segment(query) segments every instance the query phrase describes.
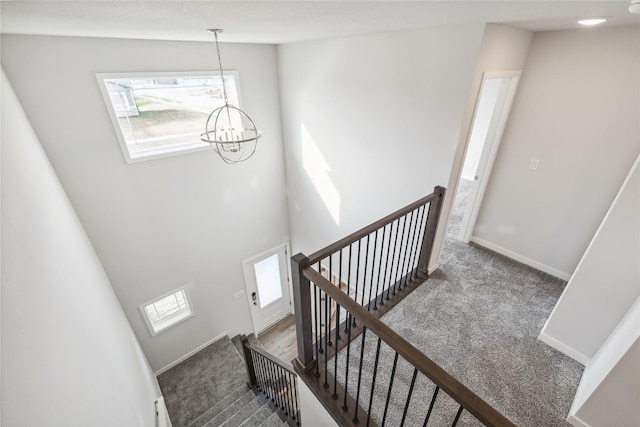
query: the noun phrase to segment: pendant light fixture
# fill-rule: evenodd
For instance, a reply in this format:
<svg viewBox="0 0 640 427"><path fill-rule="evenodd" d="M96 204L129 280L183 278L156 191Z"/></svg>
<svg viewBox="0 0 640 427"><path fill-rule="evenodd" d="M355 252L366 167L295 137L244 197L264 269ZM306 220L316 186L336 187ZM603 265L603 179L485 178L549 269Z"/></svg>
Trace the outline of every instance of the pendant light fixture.
<svg viewBox="0 0 640 427"><path fill-rule="evenodd" d="M257 142L263 133L256 128L252 119L238 107L229 104L218 39L218 35L223 29L208 29L207 31L214 34L223 92L224 106L214 109L208 116L205 127L205 132L201 134L201 140L210 144L213 150L217 152L226 163L233 164L246 160L254 154L257 146Z"/></svg>

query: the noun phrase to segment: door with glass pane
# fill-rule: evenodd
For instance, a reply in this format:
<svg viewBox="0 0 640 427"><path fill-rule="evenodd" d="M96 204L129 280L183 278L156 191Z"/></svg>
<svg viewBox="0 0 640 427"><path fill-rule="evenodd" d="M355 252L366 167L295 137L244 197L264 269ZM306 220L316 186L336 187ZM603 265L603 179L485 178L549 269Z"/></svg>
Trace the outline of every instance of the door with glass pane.
<svg viewBox="0 0 640 427"><path fill-rule="evenodd" d="M285 244L243 262L243 270L247 292L254 328L257 335L292 312L292 308L289 282L288 251L288 245Z"/></svg>

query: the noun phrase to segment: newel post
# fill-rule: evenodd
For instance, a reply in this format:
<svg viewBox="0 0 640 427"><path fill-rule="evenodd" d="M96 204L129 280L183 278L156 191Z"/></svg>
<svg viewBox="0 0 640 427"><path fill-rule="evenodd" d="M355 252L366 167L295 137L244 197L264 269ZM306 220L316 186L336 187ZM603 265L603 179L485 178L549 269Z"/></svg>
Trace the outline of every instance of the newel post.
<svg viewBox="0 0 640 427"><path fill-rule="evenodd" d="M430 204L420 255L418 269L426 278L428 275L428 267L432 252L436 233L441 214L446 188L439 186L434 187L434 193L437 197L432 200Z"/></svg>
<svg viewBox="0 0 640 427"><path fill-rule="evenodd" d="M257 383L252 353L248 346L248 338L244 335L240 336L244 353L244 357L246 365L249 378L249 384L252 388Z"/></svg>
<svg viewBox="0 0 640 427"><path fill-rule="evenodd" d="M309 260L304 254L300 253L291 258L291 269L293 281L293 290L298 354L297 358L299 364L303 367L305 371L310 369L314 366L313 349L313 336L311 318L311 298L310 281L303 275L303 269L309 267Z"/></svg>

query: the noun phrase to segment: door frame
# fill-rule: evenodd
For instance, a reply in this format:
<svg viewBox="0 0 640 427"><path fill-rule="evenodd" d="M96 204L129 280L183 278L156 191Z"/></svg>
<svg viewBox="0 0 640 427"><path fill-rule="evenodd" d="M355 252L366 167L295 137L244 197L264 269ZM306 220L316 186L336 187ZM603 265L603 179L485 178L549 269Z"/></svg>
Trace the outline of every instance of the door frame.
<svg viewBox="0 0 640 427"><path fill-rule="evenodd" d="M291 266L289 261L291 252L289 242L285 242L242 261L242 266L245 289L247 298L246 298L252 322L253 330L256 337L265 330L288 315L293 313L293 296L291 280ZM255 263L281 251L284 248L285 255L284 260L286 270L286 279L287 283L286 290L288 294L289 302L289 310L282 316L273 322L268 326L259 328L259 322L255 317L254 309L250 306L252 305L251 293L254 289L251 287L255 285L257 293L257 284L255 280L255 271L253 267ZM249 280L253 281L250 284Z"/></svg>
<svg viewBox="0 0 640 427"><path fill-rule="evenodd" d="M476 172L476 180L468 201L457 238L465 243L470 242L480 209L488 184L491 173L509 116L521 74L521 69L511 71L500 71L484 72L479 92L477 97L472 120L465 147L465 152L459 172L458 183L461 178L464 163L475 124L476 116L486 80L501 78L510 78L504 99L501 105L496 104L496 108L501 108L497 116L492 117L490 125Z"/></svg>

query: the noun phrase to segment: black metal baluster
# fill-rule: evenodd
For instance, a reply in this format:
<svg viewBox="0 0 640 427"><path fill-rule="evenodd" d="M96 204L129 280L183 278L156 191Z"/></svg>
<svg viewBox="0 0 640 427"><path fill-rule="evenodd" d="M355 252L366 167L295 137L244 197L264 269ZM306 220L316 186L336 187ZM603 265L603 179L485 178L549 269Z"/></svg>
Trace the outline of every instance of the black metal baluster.
<svg viewBox="0 0 640 427"><path fill-rule="evenodd" d="M433 393L429 408L424 422L423 427L426 427L429 419L431 415L438 393L440 389L439 386L436 386L434 393Z"/></svg>
<svg viewBox="0 0 640 427"><path fill-rule="evenodd" d="M269 386L269 377L266 365L265 365L263 356L261 354L260 357L259 357L263 372L263 394L269 399L271 398Z"/></svg>
<svg viewBox="0 0 640 427"><path fill-rule="evenodd" d="M256 353L252 351L253 355L252 357L254 365L254 368L256 372L256 377L258 389L261 393L264 388L264 375L262 371L262 368L259 361L258 353Z"/></svg>
<svg viewBox="0 0 640 427"><path fill-rule="evenodd" d="M328 339L329 333L328 329L329 317L330 305L328 308L327 304L328 295L324 291L325 299L325 326L324 335L325 343L325 347L328 353ZM328 356L326 353L324 356L324 363L325 377L323 385L325 389L329 387L328 380Z"/></svg>
<svg viewBox="0 0 640 427"><path fill-rule="evenodd" d="M378 264L378 274L376 288L374 304L374 310L378 310L378 295L380 283L381 274L381 270L383 262L382 261L384 249L384 241L386 233L386 226L384 226L383 229L383 233L382 237L381 242L380 256ZM375 251L374 253L374 260L375 258ZM383 286L383 290L384 292L384 288Z"/></svg>
<svg viewBox="0 0 640 427"><path fill-rule="evenodd" d="M321 294L321 289L314 282L314 286L316 291L315 305L316 337L316 345L318 348L318 353L323 354L324 350L322 344L322 313L321 309L322 305ZM320 360L319 359L318 355L316 355L316 361ZM316 371L317 376L319 376L317 369Z"/></svg>
<svg viewBox="0 0 640 427"><path fill-rule="evenodd" d="M297 386L297 379L296 381L297 376L290 374L291 378L291 382L294 396L295 416L295 417L297 424L300 424L300 417L299 402Z"/></svg>
<svg viewBox="0 0 640 427"><path fill-rule="evenodd" d="M355 423L359 422L358 416L358 412L360 392L361 386L362 368L363 364L364 352L366 333L367 328L363 325L361 339L362 339L360 355L360 360L358 376L357 388L355 404L355 409L354 418L351 420Z"/></svg>
<svg viewBox="0 0 640 427"><path fill-rule="evenodd" d="M293 391L294 387L293 378L291 377L291 373L287 371L285 371L285 375L286 379L288 396L290 410L290 414L288 415L293 419L297 418L296 417L296 413L295 402L293 395Z"/></svg>
<svg viewBox="0 0 640 427"><path fill-rule="evenodd" d="M327 343L328 346L332 346L331 336L330 332L331 330L330 326L331 320L331 315L332 299L329 295L325 293L325 300L327 303L328 320L326 324L325 330L325 334L326 334L328 338ZM329 256L329 273L328 275L330 284L333 284L332 263L332 256Z"/></svg>
<svg viewBox="0 0 640 427"><path fill-rule="evenodd" d="M276 373L276 382L278 385L278 398L280 401L280 409L282 409L285 413L286 411L286 401L283 394L282 393L284 386L283 388L282 377L282 368L274 363L272 363L273 367L273 369Z"/></svg>
<svg viewBox="0 0 640 427"><path fill-rule="evenodd" d="M455 418L453 422L452 427L454 427L456 426L461 415L463 408L461 404L458 410Z"/></svg>
<svg viewBox="0 0 640 427"><path fill-rule="evenodd" d="M348 326L347 335L347 342L346 363L344 385L344 400L342 408L344 411L348 410L347 400L348 392L348 386L349 364L350 356L351 334L351 319L352 315L349 313L347 313L347 318L346 322Z"/></svg>
<svg viewBox="0 0 640 427"><path fill-rule="evenodd" d="M256 364L258 367L257 372L257 376L258 390L264 394L264 374L259 354L256 354L254 360Z"/></svg>
<svg viewBox="0 0 640 427"><path fill-rule="evenodd" d="M363 281L362 298L361 303L360 305L364 307L364 303L366 291L367 277L368 264L369 254L369 248L370 234L366 236L367 241L366 239L365 261L364 270Z"/></svg>
<svg viewBox="0 0 640 427"><path fill-rule="evenodd" d="M273 366L276 372L276 380L278 383L278 394L280 397L280 408L286 415L287 411L287 401L286 397L283 392L284 390L284 382L282 379L282 368L279 366L274 364Z"/></svg>
<svg viewBox="0 0 640 427"><path fill-rule="evenodd" d="M337 347L334 356L334 391L332 396L336 401L338 398L337 389L338 367L338 355L339 355ZM339 304L336 304L336 321L335 336L336 344L339 338L339 334L340 310L341 308Z"/></svg>
<svg viewBox="0 0 640 427"><path fill-rule="evenodd" d="M343 254L341 248L339 252L338 279L338 285L337 285L340 290L344 292L342 288L342 262ZM336 312L337 313L336 318L336 346L341 338L340 331L340 311L338 306ZM347 295L348 297L348 292Z"/></svg>
<svg viewBox="0 0 640 427"><path fill-rule="evenodd" d="M393 279L394 275L393 274L393 266L396 253L397 241L397 234L399 226L399 220L394 220L391 225L392 229L390 234L393 235L393 226L397 223L394 239L393 246L393 252L392 254L389 272L389 286L387 290L387 299L389 299L389 291L393 288L392 296L393 294L395 297L395 289Z"/></svg>
<svg viewBox="0 0 640 427"><path fill-rule="evenodd" d="M287 395L288 389L285 375L285 371L282 367L278 367L279 373L279 377L281 385L280 390L283 402L283 409L288 416L290 413L289 400Z"/></svg>
<svg viewBox="0 0 640 427"><path fill-rule="evenodd" d="M389 256L391 248L390 247L390 243L392 231L392 225L390 225L390 231L386 246L386 260L383 264L384 264L384 268L382 276L383 278L383 283L382 292L381 292L379 305L384 305L384 292L387 288L387 300L388 298L388 292L387 279L386 281L387 275L387 268L389 261ZM386 231L387 224L385 227L385 233ZM382 263L382 259L381 262Z"/></svg>
<svg viewBox="0 0 640 427"><path fill-rule="evenodd" d="M359 281L360 260L361 250L361 240L363 239L359 239L358 242L358 254L356 264L356 278L355 276L356 285L354 297L354 299L357 303L357 297ZM353 326L353 327L357 327L356 322L355 316L352 316Z"/></svg>
<svg viewBox="0 0 640 427"><path fill-rule="evenodd" d="M381 338L378 337L376 352L372 377L372 383L371 387L369 403L367 417L367 422L366 426L368 427L370 423L372 406L374 394L378 366L380 351L381 342Z"/></svg>
<svg viewBox="0 0 640 427"><path fill-rule="evenodd" d="M384 426L386 420L389 403L393 385L395 377L395 373L397 366L398 357L398 353L396 351L395 353L394 360L392 369L390 379L385 405L382 422L381 427L385 427Z"/></svg>
<svg viewBox="0 0 640 427"><path fill-rule="evenodd" d="M350 244L349 247L348 265L347 270L347 295L350 296L351 271L351 262L352 248L352 244ZM345 323L345 328L344 332L346 333L349 328L350 330L350 324L351 320L350 316L346 316Z"/></svg>
<svg viewBox="0 0 640 427"><path fill-rule="evenodd" d="M375 268L375 264L377 245L377 236L378 232L376 229L374 236L373 258L373 260L371 268L371 282L369 286L369 295L367 307L367 310L370 311L371 305L371 300L373 288L374 274ZM375 296L374 299L376 299Z"/></svg>
<svg viewBox="0 0 640 427"><path fill-rule="evenodd" d="M414 238L415 244L412 243L412 257L410 263L412 274L412 279L417 276L417 266L419 259L419 248L421 247L420 242L422 233L421 232L423 225L425 206L426 205L422 205L419 209L419 219L416 224L416 228L414 232Z"/></svg>
<svg viewBox="0 0 640 427"><path fill-rule="evenodd" d="M276 381L276 376L274 372L273 366L266 358L265 361L269 370L270 383L270 387L272 394L272 400L278 408L280 406L279 403L279 397L277 392Z"/></svg>
<svg viewBox="0 0 640 427"><path fill-rule="evenodd" d="M396 272L395 283L396 291L401 291L401 285L399 288L399 280L402 276L401 271L401 264L400 260L402 257L402 252L404 244L404 237L406 225L406 214L402 218L403 222L402 223L402 231L400 243L400 249L398 252L398 259L396 265ZM400 229L398 226L398 233Z"/></svg>
<svg viewBox="0 0 640 427"><path fill-rule="evenodd" d="M314 296L314 308L315 342L315 358L316 362L315 367L315 377L318 378L320 377L319 368L319 353L322 353L321 345L321 340L319 334L319 326L318 322L319 310L319 290L317 285L313 282L314 290L313 292Z"/></svg>
<svg viewBox="0 0 640 427"><path fill-rule="evenodd" d="M413 281L414 277L413 272L413 265L415 257L415 245L416 235L418 231L419 227L419 208L414 210L416 213L416 221L414 227L412 227L412 233L410 247L410 255L408 263L408 273L410 273L408 278L409 282Z"/></svg>
<svg viewBox="0 0 640 427"><path fill-rule="evenodd" d="M406 217L410 215L408 228L406 228L407 242L405 247L401 273L401 282L400 286L402 287L403 283L406 287L406 283L407 265L408 259L407 257L410 250L409 242L412 224L413 222L413 211L406 215ZM404 239L404 234L403 237Z"/></svg>
<svg viewBox="0 0 640 427"><path fill-rule="evenodd" d="M404 425L409 406L410 402L418 371L417 368L414 368L414 371L407 398L405 405L401 422L400 426L402 427Z"/></svg>

